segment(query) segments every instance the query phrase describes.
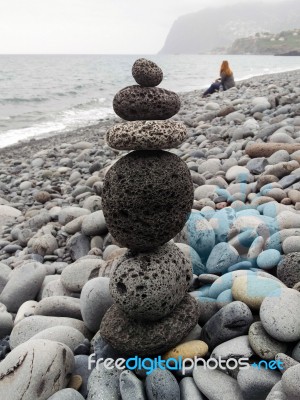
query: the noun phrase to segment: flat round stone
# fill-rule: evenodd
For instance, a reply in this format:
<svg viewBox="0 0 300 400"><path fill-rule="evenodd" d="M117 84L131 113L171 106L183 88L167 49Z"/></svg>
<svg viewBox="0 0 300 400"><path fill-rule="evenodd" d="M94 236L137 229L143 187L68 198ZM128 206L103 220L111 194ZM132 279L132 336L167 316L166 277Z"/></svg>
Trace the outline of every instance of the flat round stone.
<svg viewBox="0 0 300 400"><path fill-rule="evenodd" d="M175 148L183 142L187 135L187 131L185 125L180 122L170 121L164 121L155 120L151 121L132 121L125 123L116 124L107 131L106 136L106 141L110 147L120 150L155 150Z"/></svg>
<svg viewBox="0 0 300 400"><path fill-rule="evenodd" d="M136 85L130 86L123 89L116 94L113 100L113 107L115 112L119 117L128 121L143 120L162 120L170 118L178 112L180 108L180 100L178 95L174 92L160 88L143 87Z"/></svg>
<svg viewBox="0 0 300 400"><path fill-rule="evenodd" d="M114 304L105 315L101 323L100 330L101 337L109 343L114 348L122 354L127 355L132 355L147 356L161 354L175 347L194 328L198 321L199 315L198 305L196 300L187 294L183 300L176 308L173 312L161 320L155 322L149 321L149 322L130 319Z"/></svg>
<svg viewBox="0 0 300 400"><path fill-rule="evenodd" d="M180 232L189 216L193 201L193 185L190 173L185 163L177 156L171 153L162 151L135 151L118 160L109 170L106 175L102 195L102 205L106 223L111 234L120 245L136 251L147 251L167 242Z"/></svg>
<svg viewBox="0 0 300 400"><path fill-rule="evenodd" d="M263 301L260 310L260 317L264 328L270 336L280 341L287 342L292 342L300 340L300 315L299 311L300 307L300 293L293 289L283 288L270 293Z"/></svg>

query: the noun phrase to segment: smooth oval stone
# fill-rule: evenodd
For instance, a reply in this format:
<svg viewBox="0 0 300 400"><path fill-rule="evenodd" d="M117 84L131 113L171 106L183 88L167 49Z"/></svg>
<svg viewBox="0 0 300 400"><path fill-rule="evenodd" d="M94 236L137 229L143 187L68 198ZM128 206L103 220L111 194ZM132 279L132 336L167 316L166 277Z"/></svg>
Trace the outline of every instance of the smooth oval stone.
<svg viewBox="0 0 300 400"><path fill-rule="evenodd" d="M286 370L282 376L282 387L287 396L288 400L296 400L299 398L300 388L300 364L290 367L287 371Z"/></svg>
<svg viewBox="0 0 300 400"><path fill-rule="evenodd" d="M193 273L193 274L197 275L204 274L202 273L206 271L206 269L202 262L200 257L196 251L190 246L184 243L175 243L175 244L185 255L189 260L192 265Z"/></svg>
<svg viewBox="0 0 300 400"><path fill-rule="evenodd" d="M218 370L211 370L207 369L203 366L197 366L193 372L193 377L196 384L200 391L210 400L244 400L241 391L237 382L235 379Z"/></svg>
<svg viewBox="0 0 300 400"><path fill-rule="evenodd" d="M293 236L289 237L284 240L282 245L283 251L286 254L297 252L300 252L300 241L298 236Z"/></svg>
<svg viewBox="0 0 300 400"><path fill-rule="evenodd" d="M226 360L232 357L233 358L238 359L244 357L249 358L253 355L253 351L249 344L248 335L242 335L222 343L215 347L211 354L211 358L219 359L219 356L222 360Z"/></svg>
<svg viewBox="0 0 300 400"><path fill-rule="evenodd" d="M116 114L121 118L128 121L143 120L163 120L168 119L177 114L180 108L180 100L177 94L168 90L160 88L147 88L136 85L132 85L121 90L114 96L113 103L113 107Z"/></svg>
<svg viewBox="0 0 300 400"><path fill-rule="evenodd" d="M202 328L197 324L186 337L182 340L180 344L181 344L192 341L197 340L201 337L200 336Z"/></svg>
<svg viewBox="0 0 300 400"><path fill-rule="evenodd" d="M265 330L261 322L257 321L252 324L249 329L249 341L252 348L257 355L261 358L265 360L274 360L277 353L284 353L287 349L287 344L276 340L269 335Z"/></svg>
<svg viewBox="0 0 300 400"><path fill-rule="evenodd" d="M282 259L277 268L277 277L285 284L289 287L291 288L300 281L300 252L295 252L297 253L291 253L282 257Z"/></svg>
<svg viewBox="0 0 300 400"><path fill-rule="evenodd" d="M194 328L198 321L199 313L197 302L190 295L186 295L182 302L177 306L173 312L160 321L150 322L128 319L122 311L115 305L110 308L102 320L100 328L101 336L114 348L123 354L146 356L163 353L171 349L179 343Z"/></svg>
<svg viewBox="0 0 300 400"><path fill-rule="evenodd" d="M208 350L208 347L206 343L202 341L198 340L191 340L193 341L186 342L178 345L174 348L170 350L162 356L166 361L170 358L178 359L181 355L182 359L198 357L203 357L207 354Z"/></svg>
<svg viewBox="0 0 300 400"><path fill-rule="evenodd" d="M228 268L228 272L230 272L240 270L246 270L251 268L252 267L252 263L249 261L241 261L237 263Z"/></svg>
<svg viewBox="0 0 300 400"><path fill-rule="evenodd" d="M276 353L275 359L276 361L280 361L281 363L280 367L280 371L282 374L288 369L291 367L296 365L299 364L295 359L283 353L278 353L277 355Z"/></svg>
<svg viewBox="0 0 300 400"><path fill-rule="evenodd" d="M90 280L94 278L98 277L99 273L101 267L105 265L104 261L99 258L92 259L86 258L81 259L73 263L68 265L63 271L61 275L61 281L64 287L68 290L72 292L81 292L85 284Z"/></svg>
<svg viewBox="0 0 300 400"><path fill-rule="evenodd" d="M257 259L257 263L258 267L263 268L261 269L267 270L271 269L277 266L281 259L281 255L279 251L274 249L268 249L270 250L266 250L259 254L259 255Z"/></svg>
<svg viewBox="0 0 300 400"><path fill-rule="evenodd" d="M11 348L14 348L25 342L31 338L38 333L46 329L58 326L69 326L74 328L80 331L85 337L89 337L90 334L83 322L76 319L71 318L59 317L52 317L35 315L33 316L27 317L19 322L17 325L15 325L12 331L10 339L10 344Z"/></svg>
<svg viewBox="0 0 300 400"><path fill-rule="evenodd" d="M106 140L108 145L114 149L123 150L157 150L175 148L181 144L185 139L187 135L187 131L185 125L180 122L172 121L166 120L168 121L132 121L125 123L116 124L109 129L106 134Z"/></svg>
<svg viewBox="0 0 300 400"><path fill-rule="evenodd" d="M89 378L88 383L88 395L87 400L103 400L101 399L110 400L121 400L121 395L120 390L119 381L121 370L114 368L106 369L103 362L101 363L98 368L94 368Z"/></svg>
<svg viewBox="0 0 300 400"><path fill-rule="evenodd" d="M204 285L195 291L189 293L195 298L208 297L209 293L209 292L211 285Z"/></svg>
<svg viewBox="0 0 300 400"><path fill-rule="evenodd" d="M109 278L103 277L98 277L100 278L95 278L86 283L82 290L80 299L83 318L84 323L91 332L96 332L100 329L100 324L104 315L109 308L113 304L113 300L109 290Z"/></svg>
<svg viewBox="0 0 300 400"><path fill-rule="evenodd" d="M84 400L84 398L78 391L71 388L66 388L68 389L64 389L57 392L48 399L49 400Z"/></svg>
<svg viewBox="0 0 300 400"><path fill-rule="evenodd" d="M14 321L14 325L15 325L22 320L27 317L31 316L35 314L35 309L39 302L31 300L24 303L22 305L19 309Z"/></svg>
<svg viewBox="0 0 300 400"><path fill-rule="evenodd" d="M279 282L274 280L262 277L256 275L252 276L245 276L237 277L234 281L232 288L232 294L235 300L241 301L248 305L252 309L258 311L265 297L275 290L285 286Z"/></svg>
<svg viewBox="0 0 300 400"><path fill-rule="evenodd" d="M171 313L174 309L182 300L187 292L192 280L192 268L190 262L175 244L168 243L150 252L142 253L133 253L129 250L123 257L118 258L115 263L112 271L109 286L111 295L118 307L124 311L128 317L141 320L158 320Z"/></svg>
<svg viewBox="0 0 300 400"><path fill-rule="evenodd" d="M122 400L133 400L131 399L140 400L146 400L146 398L144 386L142 381L138 379L134 373L130 371L126 370L121 373L120 378L120 393L121 391Z"/></svg>
<svg viewBox="0 0 300 400"><path fill-rule="evenodd" d="M200 339L207 343L210 349L214 349L218 345L229 340L247 333L250 325L253 321L252 313L247 305L239 301L235 301L223 307L207 321L202 330Z"/></svg>
<svg viewBox="0 0 300 400"><path fill-rule="evenodd" d="M237 377L238 384L242 391L245 400L264 400L274 385L281 380L281 375L279 371L265 369L263 368L259 369L251 366L249 369L241 369L238 374Z"/></svg>
<svg viewBox="0 0 300 400"><path fill-rule="evenodd" d="M3 289L7 283L9 279L10 275L12 271L10 267L5 264L0 262L0 295L3 290Z"/></svg>
<svg viewBox="0 0 300 400"><path fill-rule="evenodd" d="M14 324L12 315L11 314L7 312L6 306L0 303L0 338L4 338L11 333ZM0 348L1 350L1 346Z"/></svg>
<svg viewBox="0 0 300 400"><path fill-rule="evenodd" d="M279 381L279 382L275 384L271 390L266 398L266 400L290 400L292 399L288 399L287 395L284 393L282 385L282 381Z"/></svg>
<svg viewBox="0 0 300 400"><path fill-rule="evenodd" d="M296 361L300 362L300 342L298 342L295 347L294 347L292 352L292 356Z"/></svg>
<svg viewBox="0 0 300 400"><path fill-rule="evenodd" d="M264 299L260 309L260 316L264 329L274 338L280 341L287 342L292 342L300 339L300 315L299 311L300 307L300 293L293 289L283 288L271 293Z"/></svg>
<svg viewBox="0 0 300 400"><path fill-rule="evenodd" d="M153 87L158 86L161 82L163 78L163 72L159 66L154 62L144 58L140 58L135 61L132 68L132 75L136 82L140 85L144 87Z"/></svg>
<svg viewBox="0 0 300 400"><path fill-rule="evenodd" d="M209 273L222 273L226 272L229 267L237 263L239 259L239 255L235 248L227 243L223 242L217 244L213 249L209 256L207 261L206 268Z"/></svg>
<svg viewBox="0 0 300 400"><path fill-rule="evenodd" d="M183 227L189 215L193 202L193 185L189 171L185 163L176 155L162 151L135 151L119 159L109 170L106 175L102 194L103 210L107 224L111 234L117 242L124 247L128 247L132 250L141 251L149 250L165 243L174 237Z"/></svg>
<svg viewBox="0 0 300 400"><path fill-rule="evenodd" d="M0 302L4 304L9 312L17 312L20 306L25 302L29 300L34 300L40 289L42 285L44 279L46 275L46 271L45 267L41 264L37 262L32 262L23 265L19 268L12 271L10 278L8 282L4 288L0 296Z"/></svg>
<svg viewBox="0 0 300 400"><path fill-rule="evenodd" d="M254 275L254 272L252 271L239 270L237 271L229 272L223 275L213 282L209 291L209 297L216 298L224 291L232 288L233 283L236 278L237 277L245 275Z"/></svg>
<svg viewBox="0 0 300 400"><path fill-rule="evenodd" d="M300 229L294 228L292 229L284 229L271 235L266 242L265 248L268 249L276 249L281 252L282 252L282 245L285 239L291 236L300 236Z"/></svg>
<svg viewBox="0 0 300 400"><path fill-rule="evenodd" d="M83 234L89 236L93 236L102 235L106 233L107 233L107 229L106 224L102 210L98 210L84 217L81 228Z"/></svg>
<svg viewBox="0 0 300 400"><path fill-rule="evenodd" d="M82 319L81 311L80 306L80 301L79 299L66 296L50 296L52 297L47 297L43 299L38 303L36 305L34 314L39 315L59 317L65 317L78 319Z"/></svg>
<svg viewBox="0 0 300 400"><path fill-rule="evenodd" d="M186 230L187 242L199 255L205 259L208 257L214 247L215 243L215 233L213 229L207 220L203 216L200 212L193 211L190 215L185 228Z"/></svg>
<svg viewBox="0 0 300 400"><path fill-rule="evenodd" d="M147 396L149 400L180 400L180 389L178 384L175 378L170 371L166 370L156 369L151 374L147 376L145 383L146 383L146 390Z"/></svg>
<svg viewBox="0 0 300 400"><path fill-rule="evenodd" d="M183 400L204 400L204 398L198 389L192 377L184 377L180 382L179 387L180 385L180 399Z"/></svg>
<svg viewBox="0 0 300 400"><path fill-rule="evenodd" d="M228 240L228 233L232 227L236 219L236 214L233 208L227 207L223 209L218 211L214 214L214 215L209 221L215 232L217 242L224 242Z"/></svg>
<svg viewBox="0 0 300 400"><path fill-rule="evenodd" d="M66 387L74 366L74 358L73 354L69 348L63 344L47 340L33 340L22 344L15 349L10 353L6 357L0 364L0 393L5 395L6 399L21 400L30 400L37 399L46 400L56 392Z"/></svg>
<svg viewBox="0 0 300 400"><path fill-rule="evenodd" d="M228 289L224 291L217 297L217 302L225 303L228 302L232 302L233 300L232 292L231 289Z"/></svg>
<svg viewBox="0 0 300 400"><path fill-rule="evenodd" d="M58 326L46 329L39 332L35 335L30 338L30 340L40 339L49 340L62 343L69 347L72 352L84 341L85 337L81 332L74 328L67 326Z"/></svg>

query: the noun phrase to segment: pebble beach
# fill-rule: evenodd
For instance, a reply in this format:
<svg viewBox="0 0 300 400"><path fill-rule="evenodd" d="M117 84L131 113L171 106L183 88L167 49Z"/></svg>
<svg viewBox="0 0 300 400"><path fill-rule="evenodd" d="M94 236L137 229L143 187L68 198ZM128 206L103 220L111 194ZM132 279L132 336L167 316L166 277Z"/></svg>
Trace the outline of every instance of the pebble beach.
<svg viewBox="0 0 300 400"><path fill-rule="evenodd" d="M164 267L170 283L163 288L167 306L157 287L150 293L162 306L157 309L150 300L143 300L151 323L147 330L136 322L134 347L119 326L128 328L118 313L115 302L123 309L127 304L112 289L121 259L127 270L136 268L137 261L127 248L141 251L133 239L125 248L112 234L114 216L105 219L114 203L108 204L105 183L109 171L132 152L109 147L105 134L123 121L117 116L103 119L96 125L53 137L26 141L0 150L0 393L13 400L119 400L279 400L296 400L300 398L300 102L300 70L277 74L265 75L238 82L235 88L203 98L201 90L179 94L181 109L168 120L186 128L187 136L183 142L180 134L168 152L174 170L178 167L174 158L188 170L193 191L192 210L182 229L165 240L165 249L150 256L151 268L167 257L174 258L174 270ZM251 365L264 361L279 361L283 367L271 369L240 368L207 370L202 366L186 372L157 369L148 376L143 369L132 371L89 367L89 356L95 353L95 359L133 356L131 345L142 356L172 358L248 358ZM177 213L189 201L180 196L178 210L168 201L162 212L175 221L180 218ZM169 185L170 169L166 166L158 171L163 183ZM191 280L181 281L186 260L192 267ZM156 350L147 336L152 328L161 351ZM165 222L151 210L153 221L165 228ZM154 237L159 238L160 233L155 225L146 227ZM165 325L155 329L157 317L166 319ZM178 182L178 191L186 192L185 180ZM138 303L124 310L128 314L142 306ZM125 284L134 292L135 278ZM138 160L136 168L131 180L139 175ZM143 190L142 179L135 191ZM130 316L139 319L138 310ZM183 272L175 277L180 267ZM145 204L151 203L145 196ZM182 288L174 292L174 286Z"/></svg>

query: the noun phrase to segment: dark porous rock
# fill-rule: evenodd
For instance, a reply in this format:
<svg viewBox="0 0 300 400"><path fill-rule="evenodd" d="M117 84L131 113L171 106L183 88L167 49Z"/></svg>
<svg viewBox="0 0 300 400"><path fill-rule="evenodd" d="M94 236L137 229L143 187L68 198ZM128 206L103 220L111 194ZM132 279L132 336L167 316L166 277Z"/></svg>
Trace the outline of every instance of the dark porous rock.
<svg viewBox="0 0 300 400"><path fill-rule="evenodd" d="M158 65L151 61L144 58L139 58L141 59L136 60L132 68L132 73L133 77L138 84L145 87L152 87L156 86L160 84L163 78L163 72Z"/></svg>
<svg viewBox="0 0 300 400"><path fill-rule="evenodd" d="M188 218L193 202L193 185L189 170L184 162L174 154L162 151L136 151L125 156L112 166L107 173L104 184L102 198L104 216L110 233L120 245L138 251L144 251L152 249L165 243L175 236L183 227Z"/></svg>
<svg viewBox="0 0 300 400"><path fill-rule="evenodd" d="M117 350L121 353L127 355L151 356L163 353L175 347L194 328L198 321L199 313L197 302L190 295L186 295L182 302L176 308L173 312L160 321L153 322L139 321L127 318L125 314L115 305L111 307L103 318L100 329L101 336Z"/></svg>
<svg viewBox="0 0 300 400"><path fill-rule="evenodd" d="M247 333L250 326L253 321L253 317L250 308L242 302L238 301L234 301L220 309L216 314L211 317L203 327L200 339L207 343L210 349L214 348L218 345L224 342Z"/></svg>
<svg viewBox="0 0 300 400"><path fill-rule="evenodd" d="M110 147L120 150L154 150L175 148L183 142L187 135L187 131L185 125L180 122L170 121L132 121L126 123L116 124L107 131L106 136L106 141Z"/></svg>
<svg viewBox="0 0 300 400"><path fill-rule="evenodd" d="M113 298L117 304L129 317L144 320L159 320L173 311L176 306L180 303L187 292L193 276L191 263L185 256L179 248L174 244L167 243L167 244L150 252L144 253L134 253L130 250L122 257L117 260L112 271L110 282L110 291Z"/></svg>
<svg viewBox="0 0 300 400"><path fill-rule="evenodd" d="M277 277L287 286L291 288L293 288L294 285L300 281L300 253L298 252L294 252L296 253L291 253L284 256L283 257L281 261L277 267Z"/></svg>
<svg viewBox="0 0 300 400"><path fill-rule="evenodd" d="M116 94L113 101L113 107L116 114L121 118L129 121L142 120L162 120L170 118L178 112L180 108L180 101L179 97L176 93L160 88L147 88L136 85L130 86L123 89Z"/></svg>

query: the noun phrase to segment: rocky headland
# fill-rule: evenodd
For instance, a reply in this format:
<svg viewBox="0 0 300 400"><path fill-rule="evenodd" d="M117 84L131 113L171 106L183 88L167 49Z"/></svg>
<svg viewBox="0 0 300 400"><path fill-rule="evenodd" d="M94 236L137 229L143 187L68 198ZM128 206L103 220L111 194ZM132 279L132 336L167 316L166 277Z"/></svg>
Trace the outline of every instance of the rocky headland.
<svg viewBox="0 0 300 400"><path fill-rule="evenodd" d="M66 135L26 142L0 150L0 371L0 393L13 400L130 399L215 400L300 399L300 130L300 71L255 77L238 83L236 87L203 99L200 91L179 94L180 102L175 94L155 87L162 78L159 70L145 75L137 68L132 72L137 84L134 90L121 90L115 99L115 107L129 122L114 118ZM202 367L192 369L184 376L182 371L157 370L147 376L144 370L126 371L87 368L91 352L98 359L126 357L130 355L194 358L198 357L222 359L247 357L253 365L263 361L280 360L284 369L248 369L206 370ZM140 107L144 113L139 121L128 98L135 92L135 107ZM147 285L138 273L149 273ZM189 204L189 178L194 194ZM154 114L150 115L147 106L152 100ZM152 99L159 95L160 103Z"/></svg>

